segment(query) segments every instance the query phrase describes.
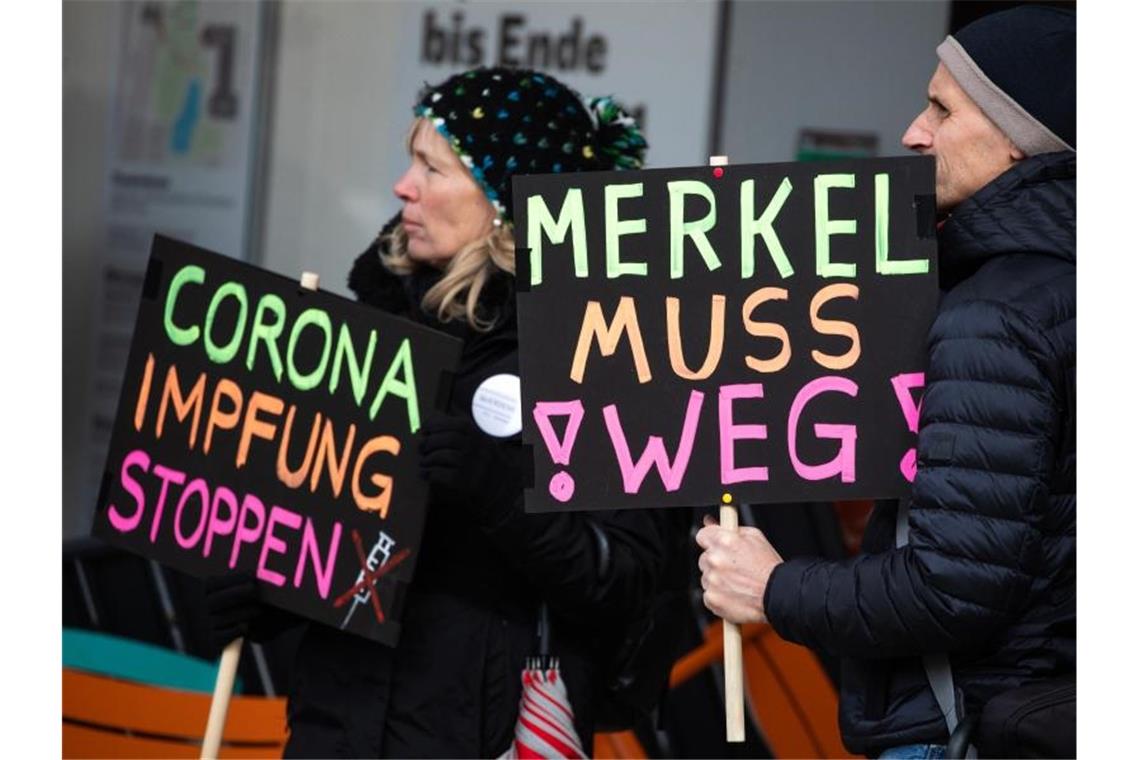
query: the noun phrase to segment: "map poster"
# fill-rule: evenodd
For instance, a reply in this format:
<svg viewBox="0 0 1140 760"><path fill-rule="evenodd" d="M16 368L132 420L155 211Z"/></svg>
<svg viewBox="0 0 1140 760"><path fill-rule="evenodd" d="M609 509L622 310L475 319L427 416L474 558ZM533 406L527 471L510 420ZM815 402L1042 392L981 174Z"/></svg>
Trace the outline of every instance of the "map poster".
<svg viewBox="0 0 1140 760"><path fill-rule="evenodd" d="M252 2L147 1L122 3L114 44L118 51L106 155L103 244L89 253L96 260L91 325L91 383L87 392L84 490L93 502L106 453L152 239L156 233L167 235L240 259L248 259L257 136L263 4Z"/></svg>

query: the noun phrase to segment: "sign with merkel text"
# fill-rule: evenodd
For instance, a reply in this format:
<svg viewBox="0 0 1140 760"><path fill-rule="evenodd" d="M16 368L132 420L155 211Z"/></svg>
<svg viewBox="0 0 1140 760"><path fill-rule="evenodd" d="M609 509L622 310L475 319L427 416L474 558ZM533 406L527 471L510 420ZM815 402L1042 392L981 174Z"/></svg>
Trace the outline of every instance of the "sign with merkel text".
<svg viewBox="0 0 1140 760"><path fill-rule="evenodd" d="M424 523L427 485L418 475L417 432L424 414L435 406L447 373L454 371L461 350L458 340L323 291L302 289L298 282L172 239L156 236L146 275L95 518L94 532L106 541L199 577L240 571L257 578L268 602L324 623L389 644L397 640L404 588L411 579Z"/></svg>
<svg viewBox="0 0 1140 760"><path fill-rule="evenodd" d="M925 364L927 332L938 302L932 159L904 158L525 176L514 179L523 441L532 447L535 481L526 494L527 511L714 505L726 497L745 503L888 497L906 493L915 472L914 444Z"/></svg>

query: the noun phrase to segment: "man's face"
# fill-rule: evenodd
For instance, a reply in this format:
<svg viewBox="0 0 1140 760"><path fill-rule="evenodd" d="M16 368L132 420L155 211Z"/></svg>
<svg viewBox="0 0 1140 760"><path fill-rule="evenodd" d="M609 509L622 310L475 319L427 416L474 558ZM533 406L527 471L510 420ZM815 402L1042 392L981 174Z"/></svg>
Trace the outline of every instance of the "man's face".
<svg viewBox="0 0 1140 760"><path fill-rule="evenodd" d="M936 198L939 211L948 212L1003 173L1024 155L1003 132L988 119L957 83L943 64L939 64L928 86L928 105L913 121L902 138L902 145L923 155L933 155L936 160Z"/></svg>

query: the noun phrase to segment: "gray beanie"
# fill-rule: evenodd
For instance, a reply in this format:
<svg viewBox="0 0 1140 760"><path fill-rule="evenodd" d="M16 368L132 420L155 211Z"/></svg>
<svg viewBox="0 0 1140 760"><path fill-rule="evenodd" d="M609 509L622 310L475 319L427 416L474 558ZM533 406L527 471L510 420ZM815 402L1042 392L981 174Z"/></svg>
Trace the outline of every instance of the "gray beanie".
<svg viewBox="0 0 1140 760"><path fill-rule="evenodd" d="M980 18L946 39L937 49L938 56L960 86L988 117L1027 155L1076 149L1076 15L1061 8L1026 5Z"/></svg>

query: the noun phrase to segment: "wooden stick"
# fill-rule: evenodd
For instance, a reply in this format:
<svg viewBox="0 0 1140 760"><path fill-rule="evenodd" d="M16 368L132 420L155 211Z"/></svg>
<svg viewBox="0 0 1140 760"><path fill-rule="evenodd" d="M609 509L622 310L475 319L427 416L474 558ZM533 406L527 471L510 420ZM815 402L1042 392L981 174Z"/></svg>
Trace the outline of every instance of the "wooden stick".
<svg viewBox="0 0 1140 760"><path fill-rule="evenodd" d="M745 741L744 719L742 645L742 637L739 625L723 620L724 664L724 692L726 727L726 741L731 742L741 742ZM720 526L735 533L738 529L738 514L736 506L731 503L732 495L725 493L720 510Z"/></svg>
<svg viewBox="0 0 1140 760"><path fill-rule="evenodd" d="M742 645L740 626L723 620L724 665L725 685L724 692L726 727L726 740L732 744L745 741L744 723ZM722 498L722 504L720 510L720 526L735 533L738 529L738 515L736 507L732 502L732 494L725 493ZM724 167L730 163L727 155L709 156L709 167Z"/></svg>
<svg viewBox="0 0 1140 760"><path fill-rule="evenodd" d="M241 652L243 637L238 637L225 647L221 656L200 757L204 760L214 760L218 757L228 710Z"/></svg>
<svg viewBox="0 0 1140 760"><path fill-rule="evenodd" d="M221 656L201 752L201 760L215 760L218 756L229 706L241 653L243 638L239 637L226 646ZM300 287L315 291L319 286L319 274L307 271L301 274Z"/></svg>

